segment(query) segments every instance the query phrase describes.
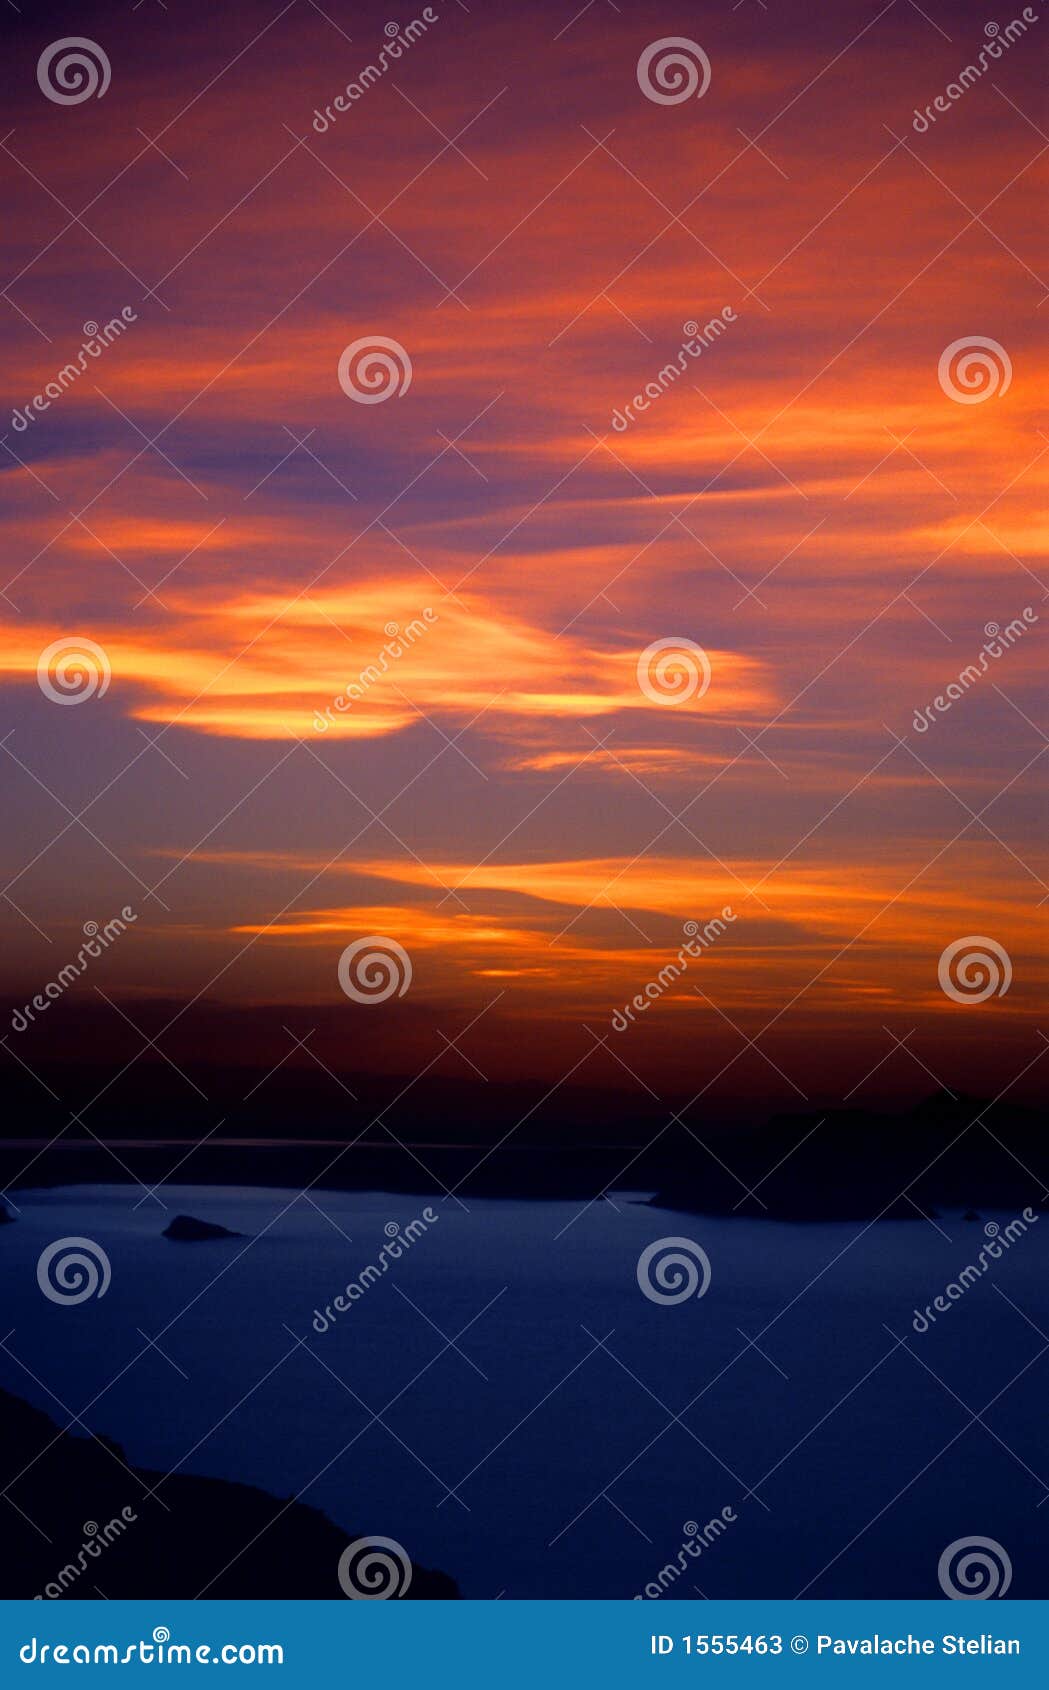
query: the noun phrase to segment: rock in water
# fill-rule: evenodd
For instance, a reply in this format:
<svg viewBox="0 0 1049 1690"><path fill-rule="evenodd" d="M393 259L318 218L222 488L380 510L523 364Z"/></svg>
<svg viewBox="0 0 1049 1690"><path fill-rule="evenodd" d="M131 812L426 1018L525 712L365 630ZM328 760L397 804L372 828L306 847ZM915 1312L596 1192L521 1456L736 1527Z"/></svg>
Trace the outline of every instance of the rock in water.
<svg viewBox="0 0 1049 1690"><path fill-rule="evenodd" d="M217 1224L204 1221L185 1215L177 1215L164 1231L163 1236L174 1241L208 1241L222 1239L237 1238L243 1235Z"/></svg>

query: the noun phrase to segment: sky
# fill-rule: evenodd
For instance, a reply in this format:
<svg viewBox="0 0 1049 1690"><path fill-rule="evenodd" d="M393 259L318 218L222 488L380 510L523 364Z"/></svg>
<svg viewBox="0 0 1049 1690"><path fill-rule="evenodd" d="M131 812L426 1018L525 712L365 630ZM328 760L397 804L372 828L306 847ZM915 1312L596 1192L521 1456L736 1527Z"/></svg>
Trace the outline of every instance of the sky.
<svg viewBox="0 0 1049 1690"><path fill-rule="evenodd" d="M528 8L461 0L399 12L315 2L11 7L5 20L1 594L4 1021L80 956L86 925L134 917L3 1049L31 1067L74 1053L105 1063L132 1021L194 1058L192 1027L258 1012L260 1066L305 1059L291 1040L322 1024L325 1058L337 1070L613 1087L722 1100L905 1102L941 1086L1022 1100L1044 1090L1045 665L1048 430L1045 413L1047 16L922 1L664 6L552 0ZM339 959L375 936L392 963L348 994ZM79 84L52 80L69 36L101 48ZM950 970L989 943L994 992ZM660 975L696 928L709 935L672 980Z"/></svg>

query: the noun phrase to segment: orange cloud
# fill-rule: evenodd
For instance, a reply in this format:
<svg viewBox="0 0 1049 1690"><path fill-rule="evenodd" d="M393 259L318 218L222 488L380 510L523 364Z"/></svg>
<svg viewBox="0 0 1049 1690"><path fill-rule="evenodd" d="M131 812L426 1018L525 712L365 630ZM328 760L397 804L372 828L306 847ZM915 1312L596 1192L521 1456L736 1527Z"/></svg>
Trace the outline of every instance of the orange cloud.
<svg viewBox="0 0 1049 1690"><path fill-rule="evenodd" d="M710 688L679 705L643 691L637 681L638 650L603 650L577 637L560 639L476 597L422 604L416 585L376 580L348 589L319 589L301 597L248 593L215 606L180 600L177 633L158 623L147 640L132 638L124 627L101 629L93 636L110 657L115 695L128 688L130 713L138 718L237 738L382 737L432 714L462 722L486 713L498 733L533 720L571 722L623 712L693 711L734 719L774 707L774 693L759 661L731 651L708 651ZM0 646L0 671L21 679L33 674L50 630L18 624L5 629Z"/></svg>

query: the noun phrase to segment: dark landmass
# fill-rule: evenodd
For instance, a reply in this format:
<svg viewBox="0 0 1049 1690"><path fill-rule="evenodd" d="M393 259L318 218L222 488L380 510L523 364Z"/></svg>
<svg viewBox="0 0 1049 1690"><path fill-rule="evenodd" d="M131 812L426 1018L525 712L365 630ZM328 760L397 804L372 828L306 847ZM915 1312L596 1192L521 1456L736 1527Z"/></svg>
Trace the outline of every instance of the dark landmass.
<svg viewBox="0 0 1049 1690"><path fill-rule="evenodd" d="M459 1123L417 1124L410 1145L372 1133L355 1142L342 1139L258 1140L215 1138L195 1148L183 1141L114 1140L123 1168L115 1163L102 1143L69 1134L40 1153L0 1140L0 1185L7 1189L121 1181L130 1173L152 1188L172 1170L177 1184L378 1190L440 1197L450 1190L465 1197L593 1198L611 1190L653 1191L656 1206L713 1214L790 1220L916 1218L943 1210L1042 1209L1048 1198L1042 1170L1049 1171L1043 1117L1035 1112L940 1093L905 1114L880 1115L856 1109L779 1115L761 1126L696 1124L652 1129L648 1143L558 1143L533 1131L492 1149L476 1139L455 1143L436 1136L454 1132ZM175 1238L232 1236L181 1216Z"/></svg>
<svg viewBox="0 0 1049 1690"><path fill-rule="evenodd" d="M1044 1117L1034 1112L940 1092L904 1115L882 1116L859 1110L833 1110L819 1116L779 1116L757 1129L741 1130L706 1141L728 1167L709 1159L661 1183L652 1201L657 1206L717 1214L742 1214L787 1220L892 1219L934 1216L940 1209L964 1210L967 1221L980 1219L972 1204L991 1209L1046 1209L1049 1190L1041 1171L1049 1172Z"/></svg>
<svg viewBox="0 0 1049 1690"><path fill-rule="evenodd" d="M48 1060L41 1047L31 1071L12 1063L4 1069L7 1112L0 1138L0 1191L81 1183L201 1184L388 1191L427 1195L592 1199L610 1190L656 1193L659 1204L684 1210L797 1220L918 1216L918 1211L1040 1207L1046 1198L1049 1158L1043 1151L1043 1115L1028 1107L942 1092L896 1112L846 1107L834 1098L784 1114L652 1093L625 1080L621 1089L476 1082L425 1073L413 1082L288 1060L260 1036L259 1067L231 1067L199 1059L178 1064L186 1084L133 1043L107 1064Z"/></svg>
<svg viewBox="0 0 1049 1690"><path fill-rule="evenodd" d="M200 1060L182 1062L185 1084L164 1065L144 1057L132 1063L133 1051L114 1050L105 1063L61 1062L18 1045L17 1055L31 1064L31 1073L0 1051L6 1110L0 1137L90 1141L90 1134L73 1118L79 1114L94 1133L108 1140L199 1141L212 1134L223 1139L319 1139L346 1142L358 1137L379 1146L417 1140L489 1148L512 1129L522 1143L622 1146L625 1150L647 1140L666 1123L670 1108L683 1108L688 1098L655 1100L641 1089L578 1087L553 1090L545 1084L499 1083L426 1074L409 1085L403 1076L379 1077L333 1066L331 1074L310 1063L283 1066L268 1074L264 1055L258 1067L231 1067ZM740 1116L720 1108L719 1118L734 1124ZM760 1107L751 1119L761 1121L770 1111Z"/></svg>
<svg viewBox="0 0 1049 1690"><path fill-rule="evenodd" d="M241 1238L243 1234L218 1224L200 1220L186 1215L177 1215L164 1230L162 1236L172 1241L185 1242L202 1242L216 1240Z"/></svg>
<svg viewBox="0 0 1049 1690"><path fill-rule="evenodd" d="M128 1466L118 1445L107 1439L74 1437L21 1399L0 1390L0 1486L15 1504L6 1522L2 1595L5 1599L63 1595L71 1599L191 1599L204 1592L208 1598L277 1599L346 1599L337 1579L340 1555L357 1534L346 1534L322 1513L299 1502L283 1502L252 1486L178 1474L169 1477ZM445 1574L413 1565L407 1599L453 1599L460 1595L454 1581Z"/></svg>

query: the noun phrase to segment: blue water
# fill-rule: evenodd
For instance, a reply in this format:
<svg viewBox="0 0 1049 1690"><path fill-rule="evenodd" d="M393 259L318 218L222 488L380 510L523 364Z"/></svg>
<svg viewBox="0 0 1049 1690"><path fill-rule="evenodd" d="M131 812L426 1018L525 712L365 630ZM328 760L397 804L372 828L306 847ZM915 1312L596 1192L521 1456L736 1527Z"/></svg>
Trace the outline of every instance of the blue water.
<svg viewBox="0 0 1049 1690"><path fill-rule="evenodd" d="M632 1597L678 1560L690 1523L729 1522L665 1587L666 1596L938 1596L937 1561L946 1544L973 1535L995 1538L1012 1558L1011 1596L1045 1596L1049 1584L1049 1462L1044 1421L1049 1358L1049 1226L1039 1221L921 1336L910 1322L986 1245L985 1226L1013 1218L798 1225L680 1215L616 1195L614 1202L434 1202L435 1222L322 1334L313 1316L381 1256L386 1224L422 1218L429 1198L349 1193L163 1187L164 1210L129 1186L18 1193L18 1224L0 1230L5 1306L0 1382L65 1423L75 1411L93 1431L116 1439L136 1466L235 1478L315 1504L351 1532L395 1537L416 1561L447 1570L469 1597ZM66 1235L90 1237L105 1249L113 1273L106 1295L74 1306L50 1302L36 1283L39 1252ZM710 1259L709 1289L673 1306L651 1302L638 1288L637 1259L649 1243L671 1235L694 1240ZM252 1235L216 1244L170 1244L160 1232L181 1211Z"/></svg>

